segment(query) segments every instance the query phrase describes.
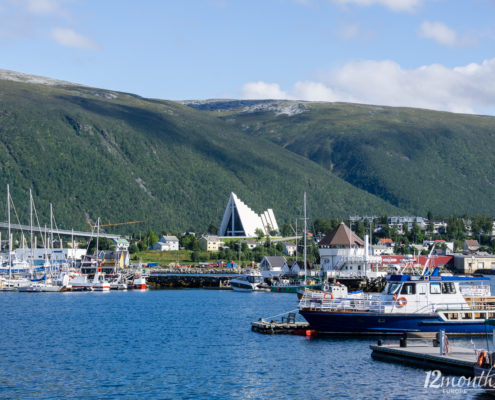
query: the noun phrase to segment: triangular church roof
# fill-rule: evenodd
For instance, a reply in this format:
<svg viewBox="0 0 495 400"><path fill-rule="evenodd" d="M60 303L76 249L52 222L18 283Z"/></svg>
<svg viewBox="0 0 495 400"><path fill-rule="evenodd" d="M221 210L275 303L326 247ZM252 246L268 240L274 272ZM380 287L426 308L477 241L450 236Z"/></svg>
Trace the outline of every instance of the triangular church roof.
<svg viewBox="0 0 495 400"><path fill-rule="evenodd" d="M319 243L319 247L324 247L337 245L344 246L357 246L364 247L364 241L360 238L346 226L344 222L341 222L336 228L322 239Z"/></svg>
<svg viewBox="0 0 495 400"><path fill-rule="evenodd" d="M256 237L256 230L260 229L265 234L269 234L270 231L274 230L278 232L279 228L274 215L272 209L266 210L263 214L259 215L238 198L235 193L231 193L219 231L219 236L239 236Z"/></svg>

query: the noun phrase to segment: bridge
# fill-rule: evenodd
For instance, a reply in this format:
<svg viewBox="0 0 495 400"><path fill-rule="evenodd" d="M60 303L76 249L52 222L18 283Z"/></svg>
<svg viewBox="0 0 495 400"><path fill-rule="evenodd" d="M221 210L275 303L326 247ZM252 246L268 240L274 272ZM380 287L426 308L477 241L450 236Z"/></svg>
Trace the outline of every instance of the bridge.
<svg viewBox="0 0 495 400"><path fill-rule="evenodd" d="M96 237L96 232L90 232L67 230L45 228L41 228L33 226L32 228L33 232L43 234L47 233L48 234L73 236L78 237ZM31 227L28 225L11 224L9 229L16 231L23 231L28 233L31 231ZM111 239L120 239L122 235L111 234L99 232L99 237ZM0 222L0 230L8 230L9 226L8 223Z"/></svg>

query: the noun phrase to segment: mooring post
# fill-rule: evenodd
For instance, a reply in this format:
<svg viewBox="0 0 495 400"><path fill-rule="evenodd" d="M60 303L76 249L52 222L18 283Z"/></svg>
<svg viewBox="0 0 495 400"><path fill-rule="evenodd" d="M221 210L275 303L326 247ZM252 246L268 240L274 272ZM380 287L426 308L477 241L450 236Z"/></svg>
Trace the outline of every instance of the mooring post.
<svg viewBox="0 0 495 400"><path fill-rule="evenodd" d="M440 355L445 355L445 330L440 330Z"/></svg>

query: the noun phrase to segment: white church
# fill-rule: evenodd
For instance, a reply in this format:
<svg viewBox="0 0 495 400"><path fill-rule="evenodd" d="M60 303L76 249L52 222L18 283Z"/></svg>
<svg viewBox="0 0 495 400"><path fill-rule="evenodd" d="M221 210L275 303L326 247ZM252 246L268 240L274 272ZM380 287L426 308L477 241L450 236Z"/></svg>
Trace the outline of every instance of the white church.
<svg viewBox="0 0 495 400"><path fill-rule="evenodd" d="M259 228L265 235L269 235L271 231L275 231L279 234L279 228L272 209L268 209L259 215L238 198L235 193L231 193L222 221L219 232L219 236L230 236L253 237L257 236L256 232Z"/></svg>

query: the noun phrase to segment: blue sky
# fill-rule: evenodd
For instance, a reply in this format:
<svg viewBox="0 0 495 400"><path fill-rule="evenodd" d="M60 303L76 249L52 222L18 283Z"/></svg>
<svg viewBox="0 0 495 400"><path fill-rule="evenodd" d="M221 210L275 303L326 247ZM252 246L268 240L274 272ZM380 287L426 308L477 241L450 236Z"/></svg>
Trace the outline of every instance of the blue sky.
<svg viewBox="0 0 495 400"><path fill-rule="evenodd" d="M108 89L131 92L147 97L166 99L251 98L271 98L328 101L346 101L381 105L408 106L469 113L495 114L495 0L142 0L0 0L0 68L49 77Z"/></svg>

